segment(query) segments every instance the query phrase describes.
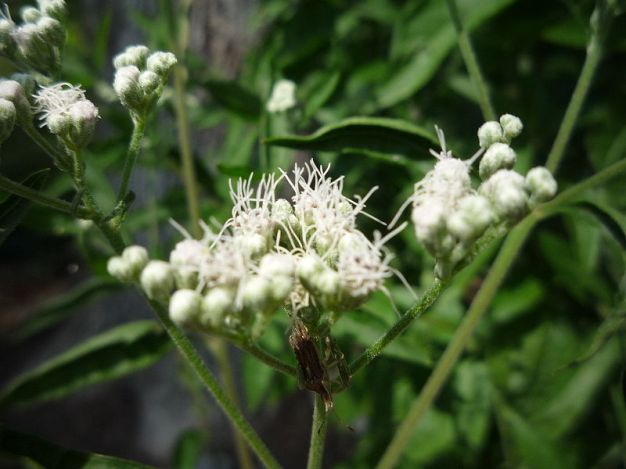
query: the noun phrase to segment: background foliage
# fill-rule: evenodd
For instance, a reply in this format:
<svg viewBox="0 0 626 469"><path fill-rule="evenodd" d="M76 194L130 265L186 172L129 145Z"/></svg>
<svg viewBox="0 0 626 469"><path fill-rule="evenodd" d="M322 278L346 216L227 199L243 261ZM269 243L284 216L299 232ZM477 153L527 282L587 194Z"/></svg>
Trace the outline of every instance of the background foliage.
<svg viewBox="0 0 626 469"><path fill-rule="evenodd" d="M227 179L288 165L313 155L321 162L333 162L333 175L346 174L347 193L363 194L374 184L381 188L367 206L370 214L388 221L419 179L432 167L433 124L443 127L454 154L470 156L477 146L475 131L484 120L461 56L445 3L437 0L300 1L270 0L256 4L249 20L256 38L234 73L213 64L191 49L184 54L187 76L185 101L194 135L193 156L200 194L202 218L224 220L229 212ZM402 467L616 467L626 463L626 404L624 400L625 255L623 176L588 194L579 206L541 224L532 235L444 391L418 427L402 461ZM497 110L520 116L526 127L516 146L520 172L545 161L584 59L592 1L458 0L461 16L470 33ZM95 297L120 289L107 276L104 266L110 252L92 228L51 212L5 195L0 208L3 229L21 225L11 236L0 235L3 360L24 352ZM332 436L346 444L326 456L334 467L370 467L377 461L466 311L497 246L493 246L458 276L437 303L369 367L354 377L351 388L337 396ZM169 351L164 335L139 313L126 324L78 345L4 387L0 408L51 399L148 367ZM120 172L131 123L110 89L110 41L117 27L106 7L97 24L81 21L90 11L69 4L71 14L63 80L82 84L104 114L99 134L89 148L88 180L100 204L111 209L115 194L109 182ZM562 189L625 157L626 145L625 19L619 16L612 26L606 54L557 178ZM172 90L151 122L135 183L138 199L126 225L128 236L149 246L152 255L167 253L179 237L165 225L170 217L185 223L188 218L184 188L172 174L181 173ZM258 363L254 357L237 355L245 412L258 416L297 391L295 382ZM394 323L394 309L381 294L339 322L333 332L348 358L353 358ZM185 33L189 2L162 1L153 16L133 13L132 20L151 49L186 49L176 38ZM18 132L2 147L1 173L40 186L44 173L28 174L52 165ZM420 292L430 284L434 264L408 229L391 244L396 256L395 265ZM298 83L298 109L270 119L263 109L273 81L285 77ZM177 467L194 467L204 443L203 431L183 434L172 460ZM261 344L288 362L294 362L286 342L287 317L279 314ZM70 181L53 171L46 176L45 192L58 196L70 196ZM89 267L79 281L50 267L72 262ZM411 297L400 285L389 286L399 312L411 306ZM15 432L1 430L2 449L15 454ZM274 451L281 463L292 465L277 445ZM280 420L269 423L280 433Z"/></svg>

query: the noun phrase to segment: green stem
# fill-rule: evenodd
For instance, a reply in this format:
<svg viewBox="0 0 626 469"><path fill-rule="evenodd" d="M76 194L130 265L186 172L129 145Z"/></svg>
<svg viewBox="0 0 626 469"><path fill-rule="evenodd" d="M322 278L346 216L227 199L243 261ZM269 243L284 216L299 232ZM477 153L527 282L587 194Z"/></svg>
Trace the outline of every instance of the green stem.
<svg viewBox="0 0 626 469"><path fill-rule="evenodd" d="M198 199L198 192L193 159L191 148L191 138L185 101L185 71L182 65L175 65L173 72L173 78L175 94L175 104L177 124L179 135L179 149L181 156L183 173L183 177L190 220L191 224L191 234L195 236L200 236L200 215Z"/></svg>
<svg viewBox="0 0 626 469"><path fill-rule="evenodd" d="M81 218L90 219L93 213L84 207L78 207L73 211L72 205L65 201L52 197L23 185L8 178L0 174L0 189L4 191L32 201L33 202L67 214L72 214L74 213Z"/></svg>
<svg viewBox="0 0 626 469"><path fill-rule="evenodd" d="M297 377L296 368L286 363L262 349L255 344L244 341L237 341L233 343L238 347L248 352L272 368L288 376Z"/></svg>
<svg viewBox="0 0 626 469"><path fill-rule="evenodd" d="M424 313L434 302L438 297L447 283L436 279L427 291L423 295L419 302L409 309L394 325L363 352L350 366L351 373L354 374L362 368L370 363L381 353L383 349L408 327L414 319Z"/></svg>
<svg viewBox="0 0 626 469"><path fill-rule="evenodd" d="M561 123L559 130L547 159L546 166L552 173L556 173L574 129L603 53L605 41L613 15L612 9L605 0L598 0L591 18L591 35L587 47L586 57L577 83Z"/></svg>
<svg viewBox="0 0 626 469"><path fill-rule="evenodd" d="M310 443L308 456L307 469L320 469L322 465L323 459L324 447L327 428L327 414L324 402L320 395L316 394L314 404Z"/></svg>
<svg viewBox="0 0 626 469"><path fill-rule="evenodd" d="M416 400L398 429L377 467L379 469L386 469L394 467L397 463L403 451L410 440L421 418L430 407L442 388L471 337L473 332L486 311L528 235L540 218L531 213L512 230L504 243L481 288L472 303L465 318L456 332Z"/></svg>
<svg viewBox="0 0 626 469"><path fill-rule="evenodd" d="M117 197L117 201L118 203L124 199L128 192L133 169L141 149L141 145L145 130L145 118L137 118L133 120L133 130L129 144L121 178L121 181Z"/></svg>
<svg viewBox="0 0 626 469"><path fill-rule="evenodd" d="M251 448L265 466L269 468L276 468L280 466L268 449L237 407L221 387L212 373L206 366L189 340L175 324L171 321L167 312L161 304L153 301L148 301L160 320L164 328L181 354L215 399L232 424L246 440Z"/></svg>
<svg viewBox="0 0 626 469"><path fill-rule="evenodd" d="M454 26L457 33L460 50L471 79L476 89L481 109L485 119L491 121L496 120L496 114L490 98L488 88L485 80L483 76L468 33L461 20L457 5L455 0L447 0L448 9Z"/></svg>

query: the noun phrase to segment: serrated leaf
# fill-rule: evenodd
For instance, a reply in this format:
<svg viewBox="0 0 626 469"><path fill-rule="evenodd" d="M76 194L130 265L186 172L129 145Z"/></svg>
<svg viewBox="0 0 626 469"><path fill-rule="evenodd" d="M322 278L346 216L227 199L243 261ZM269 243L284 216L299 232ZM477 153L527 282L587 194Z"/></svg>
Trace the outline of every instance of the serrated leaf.
<svg viewBox="0 0 626 469"><path fill-rule="evenodd" d="M428 149L436 144L435 137L427 131L406 121L398 119L369 117L352 117L335 124L325 126L309 136L281 136L268 138L265 144L304 150L334 152L353 152L359 150L390 154L398 154L430 158Z"/></svg>
<svg viewBox="0 0 626 469"><path fill-rule="evenodd" d="M130 469L145 469L151 467L141 463L124 459L93 453L85 453L61 447L39 437L16 431L0 426L0 451L15 456L29 459L47 469L76 469L80 468L91 469L105 469L109 468Z"/></svg>
<svg viewBox="0 0 626 469"><path fill-rule="evenodd" d="M10 341L14 343L18 343L31 336L65 319L75 311L76 307L88 301L98 294L116 290L122 287L119 281L111 279L105 279L97 277L93 277L78 285L68 292L53 298L41 305L37 306L36 310L28 314L29 319L19 328L11 333Z"/></svg>
<svg viewBox="0 0 626 469"><path fill-rule="evenodd" d="M51 359L35 369L18 377L0 396L0 406L20 405L59 398L83 387L116 379L147 367L158 361L170 347L171 343L166 334L155 321L144 320L129 323L119 326L92 338Z"/></svg>
<svg viewBox="0 0 626 469"><path fill-rule="evenodd" d="M379 88L377 95L377 103L379 108L384 108L392 106L410 97L430 81L444 60L456 46L456 33L450 20L446 17L434 33L430 35L426 44L416 52L412 59L393 76L387 82L383 87ZM512 0L465 0L458 3L465 26L469 32L499 12L514 1ZM445 10L444 2L433 2L433 9L441 8Z"/></svg>
<svg viewBox="0 0 626 469"><path fill-rule="evenodd" d="M218 103L228 111L244 119L252 121L257 120L261 114L261 101L258 96L235 81L225 80L210 79L206 81L206 86L214 99Z"/></svg>
<svg viewBox="0 0 626 469"><path fill-rule="evenodd" d="M4 242L9 235L19 224L24 217L32 202L16 195L11 194L4 200L0 204L0 245ZM47 178L50 171L49 169L44 169L31 174L22 181L21 184L34 190L40 190L43 186Z"/></svg>

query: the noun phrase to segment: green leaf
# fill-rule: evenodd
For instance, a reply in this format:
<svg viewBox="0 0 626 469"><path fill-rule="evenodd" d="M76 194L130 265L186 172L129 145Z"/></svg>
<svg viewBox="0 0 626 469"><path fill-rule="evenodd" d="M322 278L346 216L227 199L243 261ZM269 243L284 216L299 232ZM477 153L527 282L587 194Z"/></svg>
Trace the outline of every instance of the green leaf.
<svg viewBox="0 0 626 469"><path fill-rule="evenodd" d="M205 82L207 87L215 101L232 113L246 120L254 121L260 118L261 112L261 101L259 97L235 81L225 80L210 79Z"/></svg>
<svg viewBox="0 0 626 469"><path fill-rule="evenodd" d="M9 235L19 224L24 217L32 202L19 196L11 194L4 200L0 204L0 245L4 242ZM49 169L44 169L31 174L21 182L21 184L34 190L40 190L43 186L47 178L50 171Z"/></svg>
<svg viewBox="0 0 626 469"><path fill-rule="evenodd" d="M304 104L304 115L303 120L305 121L313 117L318 110L328 101L335 91L340 81L341 74L335 71L315 75L307 85L298 90L298 94L301 95L301 100Z"/></svg>
<svg viewBox="0 0 626 469"><path fill-rule="evenodd" d="M586 200L577 203L576 205L588 211L595 216L595 218L603 224L623 249L626 249L626 221L623 214L611 207L597 201Z"/></svg>
<svg viewBox="0 0 626 469"><path fill-rule="evenodd" d="M170 342L166 334L155 321L144 320L125 324L94 337L50 360L33 370L17 378L0 396L0 406L33 403L62 397L82 387L112 380L145 368L157 362L170 347Z"/></svg>
<svg viewBox="0 0 626 469"><path fill-rule="evenodd" d="M444 60L456 46L456 33L450 20L445 12L437 12L436 16L440 18L437 29L429 37L426 43L415 54L409 62L405 65L378 90L377 99L379 108L386 108L394 105L410 97L430 81ZM459 7L465 27L470 31L474 29L512 3L515 0L465 0L459 2ZM445 2L432 2L431 10L446 9Z"/></svg>
<svg viewBox="0 0 626 469"><path fill-rule="evenodd" d="M11 333L10 339L13 343L17 343L65 319L73 313L77 307L85 303L99 294L102 293L116 290L122 287L119 281L111 279L105 279L97 277L93 277L78 285L68 292L53 298L42 305L38 306L35 311L28 314L29 319L19 328L15 331Z"/></svg>
<svg viewBox="0 0 626 469"><path fill-rule="evenodd" d="M400 154L414 156L418 155L429 156L428 150L436 141L433 135L425 130L406 121L397 119L368 117L352 117L335 124L325 126L309 136L283 136L267 138L266 144L303 150L337 152L371 151L389 154Z"/></svg>
<svg viewBox="0 0 626 469"><path fill-rule="evenodd" d="M143 469L151 467L140 463L114 457L91 453L85 453L61 447L36 436L23 433L0 426L0 452L29 459L45 468L52 469L76 469L80 468L99 469L115 468L120 469Z"/></svg>
<svg viewBox="0 0 626 469"><path fill-rule="evenodd" d="M563 452L540 431L532 426L511 408L501 402L496 406L500 430L505 447L509 447L507 467L523 467L537 469L550 469L571 467L565 459L567 453Z"/></svg>
<svg viewBox="0 0 626 469"><path fill-rule="evenodd" d="M176 469L193 469L198 467L198 461L202 451L203 446L206 441L206 436L201 432L193 429L185 431L179 438L174 453L173 467Z"/></svg>
<svg viewBox="0 0 626 469"><path fill-rule="evenodd" d="M488 436L491 418L491 388L488 369L484 363L471 360L464 360L456 366L453 382L459 401L455 403L454 415L459 433L471 449L478 450L483 446Z"/></svg>
<svg viewBox="0 0 626 469"><path fill-rule="evenodd" d="M250 355L243 356L243 379L247 405L252 412L258 410L259 406L267 395L273 383L273 379L275 374L272 368L259 363L258 359Z"/></svg>

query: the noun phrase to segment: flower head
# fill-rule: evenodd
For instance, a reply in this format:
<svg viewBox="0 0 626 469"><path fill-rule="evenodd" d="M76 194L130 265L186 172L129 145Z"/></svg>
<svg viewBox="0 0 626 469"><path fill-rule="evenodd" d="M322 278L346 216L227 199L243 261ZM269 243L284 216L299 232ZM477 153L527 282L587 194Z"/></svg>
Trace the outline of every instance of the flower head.
<svg viewBox="0 0 626 469"><path fill-rule="evenodd" d="M296 106L296 97L295 99L296 86L294 82L284 79L282 79L274 84L270 98L267 103L267 108L268 112L273 113L284 112Z"/></svg>

